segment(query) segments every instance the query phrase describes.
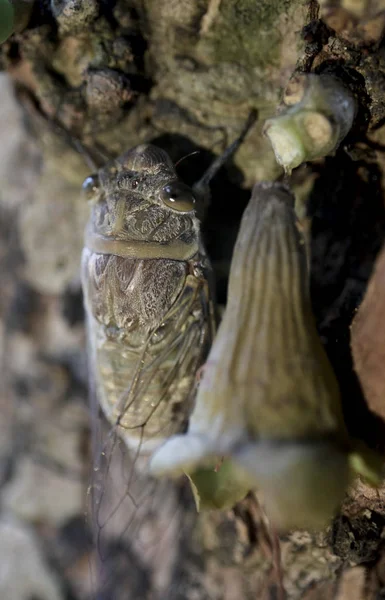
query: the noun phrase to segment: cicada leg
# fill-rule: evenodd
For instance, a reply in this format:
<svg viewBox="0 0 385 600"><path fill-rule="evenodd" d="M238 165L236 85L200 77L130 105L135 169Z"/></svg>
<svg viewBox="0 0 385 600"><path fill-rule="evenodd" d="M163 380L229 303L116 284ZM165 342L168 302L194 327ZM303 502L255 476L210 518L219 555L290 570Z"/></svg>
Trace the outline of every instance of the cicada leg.
<svg viewBox="0 0 385 600"><path fill-rule="evenodd" d="M243 128L237 139L232 142L224 151L221 155L216 158L209 167L199 181L194 184L193 190L201 200L202 208L200 217L203 217L209 205L211 196L210 189L210 182L218 172L235 153L243 142L246 136L254 124L257 118L257 111L252 109Z"/></svg>

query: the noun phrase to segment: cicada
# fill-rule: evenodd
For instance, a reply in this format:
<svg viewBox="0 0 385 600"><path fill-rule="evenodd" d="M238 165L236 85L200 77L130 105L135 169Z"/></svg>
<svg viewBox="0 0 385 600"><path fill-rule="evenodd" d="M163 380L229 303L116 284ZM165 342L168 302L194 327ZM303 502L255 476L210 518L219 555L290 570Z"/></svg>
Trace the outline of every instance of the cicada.
<svg viewBox="0 0 385 600"><path fill-rule="evenodd" d="M84 188L92 197L92 214L87 229L82 261L82 276L89 335L98 399L105 415L129 448L136 449L139 442L141 454L151 451L172 433L182 427L190 410L197 369L203 360L211 338L212 314L208 278L209 264L200 239L200 228L195 212L196 199L191 189L178 179L172 162L164 151L152 145L142 145L133 149L85 181Z"/></svg>
<svg viewBox="0 0 385 600"><path fill-rule="evenodd" d="M90 371L95 397L110 427L109 434L99 431L98 456L93 487L94 517L98 531L97 544L102 563L108 561L108 552L104 557L101 541L106 528L129 537L130 543L152 570L159 556L158 543L163 534L159 529L172 529L176 516L176 484L157 484L146 474L147 464L151 453L173 434L185 430L192 410L197 384L197 372L205 360L213 338L215 323L209 260L202 243L198 214L204 211L209 181L228 156L237 148L255 118L253 113L241 135L192 189L180 180L173 164L166 152L151 144L139 145L86 179L83 186L91 205L91 215L86 231L82 262L82 281L87 319ZM154 511L162 514L154 523L148 515ZM119 458L124 454L129 456L123 467ZM147 508L149 500L154 508ZM149 526L142 527L144 519Z"/></svg>

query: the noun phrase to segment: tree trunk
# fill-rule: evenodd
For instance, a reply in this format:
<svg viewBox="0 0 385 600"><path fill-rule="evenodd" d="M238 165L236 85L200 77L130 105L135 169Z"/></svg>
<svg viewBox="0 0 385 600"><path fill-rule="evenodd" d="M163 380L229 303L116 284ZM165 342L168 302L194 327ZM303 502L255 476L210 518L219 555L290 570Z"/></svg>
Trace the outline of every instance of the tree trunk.
<svg viewBox="0 0 385 600"><path fill-rule="evenodd" d="M384 449L384 409L365 399L354 371L350 343L350 325L362 299L385 234L383 197L385 133L385 66L382 43L385 15L381 2L352 3L293 0L123 0L114 1L36 0L16 23L16 31L1 46L0 62L7 73L0 77L2 147L0 151L0 259L1 263L0 332L2 365L0 439L1 510L0 514L1 598L12 600L81 600L95 596L90 566L96 552L92 550L92 524L84 516L91 461L87 366L79 265L88 208L79 191L83 180L90 172L87 155L97 164L147 140L164 148L175 162L199 148L200 154L186 159L177 170L188 184L196 182L210 163L237 136L253 107L260 117L231 163L213 182L211 204L204 227L206 245L215 270L218 304L224 304L231 255L241 216L254 181L277 179L282 173L262 129L265 119L274 114L292 74L330 71L352 89L359 105L353 128L335 155L297 168L290 179L311 226L311 275L313 306L321 338L338 377L348 431L381 453ZM197 513L188 488L178 483L160 502L144 503L139 527L123 536L115 519L109 544L109 557L100 568L111 573L97 597L107 599L147 598L233 600L282 598L372 600L384 597L385 569L383 546L385 488L374 490L358 479L347 495L340 515L321 533L294 531L278 538L254 493L230 510ZM155 549L146 550L137 540L153 539L154 530L159 534ZM381 378L380 366L370 377Z"/></svg>

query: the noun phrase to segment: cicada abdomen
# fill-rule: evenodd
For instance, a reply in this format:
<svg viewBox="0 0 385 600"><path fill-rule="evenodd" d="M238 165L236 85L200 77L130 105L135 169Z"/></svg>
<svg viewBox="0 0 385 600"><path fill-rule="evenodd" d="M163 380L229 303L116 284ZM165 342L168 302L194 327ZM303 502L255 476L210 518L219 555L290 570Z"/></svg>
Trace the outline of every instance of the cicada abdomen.
<svg viewBox="0 0 385 600"><path fill-rule="evenodd" d="M82 258L82 279L87 317L91 376L96 398L110 426L110 433L103 438L95 471L94 490L94 518L98 532L99 551L102 562L108 561L108 551L103 557L101 538L108 529L119 537L129 536L129 542L153 570L162 553L156 549L163 527L149 516L154 507L164 528L172 529L176 503L175 484L157 485L155 498L155 483L146 476L146 464L150 453L171 435L184 429L191 411L196 385L196 372L205 359L211 342L213 321L208 280L209 264L201 243L199 223L195 214L196 200L191 189L179 180L169 156L157 147L144 144L133 149L86 180L84 186L92 206ZM127 453L129 459L122 465L120 458ZM144 518L149 527L142 527Z"/></svg>

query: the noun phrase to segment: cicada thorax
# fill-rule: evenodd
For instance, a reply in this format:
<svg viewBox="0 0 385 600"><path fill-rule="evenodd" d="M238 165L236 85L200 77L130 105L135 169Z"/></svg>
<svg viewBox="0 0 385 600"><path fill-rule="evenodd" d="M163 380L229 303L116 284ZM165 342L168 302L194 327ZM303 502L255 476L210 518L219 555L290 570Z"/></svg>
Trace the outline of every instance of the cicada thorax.
<svg viewBox="0 0 385 600"><path fill-rule="evenodd" d="M185 429L194 401L197 371L205 360L212 340L213 324L208 280L210 267L200 240L199 223L195 214L195 199L191 189L180 181L167 154L151 145L141 145L111 163L84 183L91 200L91 215L87 228L82 260L82 279L87 317L91 377L97 401L109 425L109 433L103 437L97 451L94 482L94 520L96 524L98 545L110 535L126 540L149 567L166 558L158 543L173 532L174 540L172 547L177 551L181 525L177 518L178 486L156 482L147 475L146 466L150 453L171 435ZM105 549L98 548L102 557L105 565ZM173 560L169 551L167 561Z"/></svg>

